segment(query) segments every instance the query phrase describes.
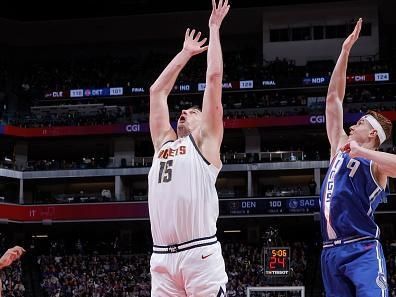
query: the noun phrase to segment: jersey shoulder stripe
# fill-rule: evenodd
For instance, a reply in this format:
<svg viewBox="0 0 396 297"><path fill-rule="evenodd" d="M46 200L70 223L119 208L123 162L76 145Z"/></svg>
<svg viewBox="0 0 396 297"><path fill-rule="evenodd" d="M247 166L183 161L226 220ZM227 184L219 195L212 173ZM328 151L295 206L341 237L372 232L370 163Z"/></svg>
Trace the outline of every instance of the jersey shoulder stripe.
<svg viewBox="0 0 396 297"><path fill-rule="evenodd" d="M191 133L189 136L189 137L192 143L199 154L207 165L210 165L211 164L203 155L197 145Z"/></svg>

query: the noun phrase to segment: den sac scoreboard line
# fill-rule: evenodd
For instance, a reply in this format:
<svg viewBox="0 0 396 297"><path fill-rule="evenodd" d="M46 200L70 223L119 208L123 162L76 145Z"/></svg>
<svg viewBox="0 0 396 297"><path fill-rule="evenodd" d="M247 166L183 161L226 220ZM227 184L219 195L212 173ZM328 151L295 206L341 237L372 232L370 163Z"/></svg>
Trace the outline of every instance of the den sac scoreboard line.
<svg viewBox="0 0 396 297"><path fill-rule="evenodd" d="M256 199L244 199L220 200L220 215L251 215L274 214L284 214L307 213L313 213L319 211L319 200L317 196L306 196L302 197L291 197Z"/></svg>
<svg viewBox="0 0 396 297"><path fill-rule="evenodd" d="M290 272L290 247L265 247L264 250L264 274L267 276L274 276L285 277L289 276Z"/></svg>
<svg viewBox="0 0 396 297"><path fill-rule="evenodd" d="M279 197L273 198L267 197L263 198L243 199L219 199L220 215L222 216L245 215L243 216L255 215L294 214L312 214L319 211L319 196L303 196L299 197ZM378 210L396 211L396 199L392 199L395 194L391 194L388 198L384 198L378 206Z"/></svg>

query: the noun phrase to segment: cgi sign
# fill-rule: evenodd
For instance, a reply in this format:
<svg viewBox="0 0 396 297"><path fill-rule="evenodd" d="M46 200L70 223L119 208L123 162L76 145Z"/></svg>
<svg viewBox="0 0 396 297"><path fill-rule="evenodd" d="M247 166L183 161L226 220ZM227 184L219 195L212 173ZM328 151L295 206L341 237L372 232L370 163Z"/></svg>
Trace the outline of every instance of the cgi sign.
<svg viewBox="0 0 396 297"><path fill-rule="evenodd" d="M315 116L311 116L309 119L310 124L324 124L325 122L325 116L323 115L313 115Z"/></svg>
<svg viewBox="0 0 396 297"><path fill-rule="evenodd" d="M125 131L129 133L141 132L140 131L140 124L129 124L125 126Z"/></svg>

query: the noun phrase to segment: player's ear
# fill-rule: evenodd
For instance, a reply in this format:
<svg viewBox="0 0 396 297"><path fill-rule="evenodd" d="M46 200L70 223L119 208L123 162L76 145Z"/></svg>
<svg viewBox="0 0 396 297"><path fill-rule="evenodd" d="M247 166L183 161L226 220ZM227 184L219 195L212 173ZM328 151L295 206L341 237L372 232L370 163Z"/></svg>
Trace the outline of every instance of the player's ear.
<svg viewBox="0 0 396 297"><path fill-rule="evenodd" d="M371 129L369 133L369 137L375 138L376 136L377 138L377 130L373 129Z"/></svg>
<svg viewBox="0 0 396 297"><path fill-rule="evenodd" d="M379 139L378 136L377 130L373 129L372 129L369 134L370 139L374 139L376 142L376 146L379 147L380 145Z"/></svg>

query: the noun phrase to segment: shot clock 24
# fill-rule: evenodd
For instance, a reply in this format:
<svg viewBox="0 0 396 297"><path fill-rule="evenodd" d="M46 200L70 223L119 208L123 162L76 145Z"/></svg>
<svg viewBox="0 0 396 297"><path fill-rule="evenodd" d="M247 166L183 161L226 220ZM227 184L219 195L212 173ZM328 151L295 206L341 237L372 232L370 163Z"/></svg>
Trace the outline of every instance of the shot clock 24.
<svg viewBox="0 0 396 297"><path fill-rule="evenodd" d="M290 270L290 247L267 247L264 251L264 274L267 276L289 276Z"/></svg>

